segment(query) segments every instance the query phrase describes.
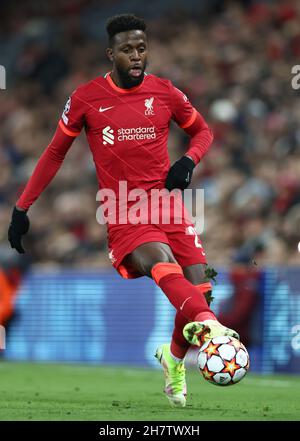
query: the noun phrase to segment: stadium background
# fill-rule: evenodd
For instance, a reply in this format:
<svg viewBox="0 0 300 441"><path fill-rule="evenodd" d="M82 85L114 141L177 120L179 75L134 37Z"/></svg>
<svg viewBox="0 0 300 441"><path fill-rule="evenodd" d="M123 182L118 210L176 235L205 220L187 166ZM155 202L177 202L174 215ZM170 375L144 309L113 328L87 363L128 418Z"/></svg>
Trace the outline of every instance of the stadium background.
<svg viewBox="0 0 300 441"><path fill-rule="evenodd" d="M38 158L49 142L68 96L80 84L110 69L106 56L105 19L115 13L133 12L146 18L150 36L150 60L148 71L170 79L187 94L208 121L215 134L213 146L195 172L192 187L205 189L205 228L203 239L209 261L219 272L214 292L214 309L225 322L237 328L250 351L253 372L300 372L300 283L298 250L300 215L300 110L299 92L291 87L291 68L300 60L300 4L296 1L154 1L146 3L138 1L111 1L65 0L46 2L29 1L1 3L0 30L0 64L6 67L7 89L0 91L0 161L1 165L0 182L0 319L7 332L6 350L1 354L3 360L57 361L154 366L153 353L157 343L169 340L174 312L161 291L148 279L125 281L112 269L108 257L105 228L96 222L96 181L93 163L83 134L77 139L55 179L30 210L31 230L24 242L28 254L20 256L10 249L7 240L7 230L13 205L32 172ZM172 161L184 153L188 139L173 124L169 139L169 150Z"/></svg>

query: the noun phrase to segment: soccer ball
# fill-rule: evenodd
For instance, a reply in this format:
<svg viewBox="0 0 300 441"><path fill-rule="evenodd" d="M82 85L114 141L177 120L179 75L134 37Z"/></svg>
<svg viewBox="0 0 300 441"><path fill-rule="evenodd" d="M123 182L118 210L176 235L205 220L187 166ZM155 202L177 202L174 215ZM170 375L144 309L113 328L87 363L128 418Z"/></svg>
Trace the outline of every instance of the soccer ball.
<svg viewBox="0 0 300 441"><path fill-rule="evenodd" d="M204 343L199 350L197 358L197 366L205 379L211 383L220 386L231 385L240 381L246 374L250 365L249 355L244 345L238 340L232 337L226 336L218 336L220 337L215 337Z"/></svg>

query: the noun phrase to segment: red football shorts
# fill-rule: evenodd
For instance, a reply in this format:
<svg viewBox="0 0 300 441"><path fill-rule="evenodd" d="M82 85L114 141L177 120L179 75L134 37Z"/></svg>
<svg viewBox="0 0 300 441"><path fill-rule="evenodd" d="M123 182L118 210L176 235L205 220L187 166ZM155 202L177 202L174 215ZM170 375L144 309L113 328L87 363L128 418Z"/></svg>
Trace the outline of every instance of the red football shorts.
<svg viewBox="0 0 300 441"><path fill-rule="evenodd" d="M205 253L199 236L195 228L188 215L183 218L180 224L174 222L173 210L170 214L170 222L166 224L161 221L157 223L137 224L110 225L108 229L108 235L109 257L113 265L122 277L130 279L143 276L140 273L134 272L126 266L123 260L125 256L129 254L139 246L145 243L152 242L161 242L169 245L179 265L183 268L190 265L207 263Z"/></svg>

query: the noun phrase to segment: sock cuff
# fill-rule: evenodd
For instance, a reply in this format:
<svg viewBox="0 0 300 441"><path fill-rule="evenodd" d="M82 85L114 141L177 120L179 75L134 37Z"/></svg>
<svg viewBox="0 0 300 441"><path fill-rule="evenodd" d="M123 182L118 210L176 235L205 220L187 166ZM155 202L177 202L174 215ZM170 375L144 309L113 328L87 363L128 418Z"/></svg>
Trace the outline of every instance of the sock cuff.
<svg viewBox="0 0 300 441"><path fill-rule="evenodd" d="M213 288L211 283L209 282L204 282L206 283L202 283L198 285L195 285L196 288L203 294L204 294L209 291L212 291Z"/></svg>
<svg viewBox="0 0 300 441"><path fill-rule="evenodd" d="M164 277L170 274L178 274L183 275L183 271L180 265L176 263L171 263L159 262L152 267L151 273L154 280L157 285L159 285L160 280Z"/></svg>

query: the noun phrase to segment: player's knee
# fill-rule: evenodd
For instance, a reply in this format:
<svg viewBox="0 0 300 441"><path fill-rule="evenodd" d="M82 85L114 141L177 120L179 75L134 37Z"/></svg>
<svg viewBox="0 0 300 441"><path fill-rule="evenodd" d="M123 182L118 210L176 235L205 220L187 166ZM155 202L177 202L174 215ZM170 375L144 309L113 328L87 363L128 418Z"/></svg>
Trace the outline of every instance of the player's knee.
<svg viewBox="0 0 300 441"><path fill-rule="evenodd" d="M152 258L148 260L150 261L145 262L145 270L146 274L150 277L152 277L152 271L153 267L159 263L177 263L176 260L172 254L170 254L164 250L162 250L158 252L156 256L152 256Z"/></svg>
<svg viewBox="0 0 300 441"><path fill-rule="evenodd" d="M159 243L161 244L153 243L147 243L134 250L128 258L132 266L141 274L146 276L151 277L152 268L158 263L177 263L175 258L170 248L167 244Z"/></svg>

